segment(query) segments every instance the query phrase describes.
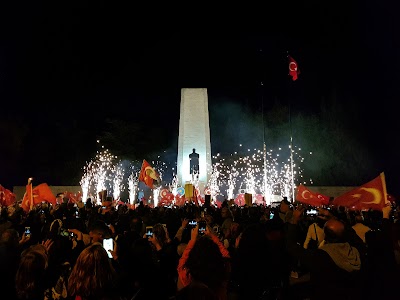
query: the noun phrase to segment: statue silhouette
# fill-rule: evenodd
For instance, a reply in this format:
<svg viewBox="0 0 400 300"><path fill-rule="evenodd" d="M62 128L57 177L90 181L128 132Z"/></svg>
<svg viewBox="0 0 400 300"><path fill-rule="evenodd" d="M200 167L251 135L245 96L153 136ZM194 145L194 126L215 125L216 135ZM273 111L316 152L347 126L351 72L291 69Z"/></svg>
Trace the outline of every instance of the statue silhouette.
<svg viewBox="0 0 400 300"><path fill-rule="evenodd" d="M189 155L190 161L190 174L193 174L193 172L199 173L199 154L195 152L195 150L193 147L193 152Z"/></svg>

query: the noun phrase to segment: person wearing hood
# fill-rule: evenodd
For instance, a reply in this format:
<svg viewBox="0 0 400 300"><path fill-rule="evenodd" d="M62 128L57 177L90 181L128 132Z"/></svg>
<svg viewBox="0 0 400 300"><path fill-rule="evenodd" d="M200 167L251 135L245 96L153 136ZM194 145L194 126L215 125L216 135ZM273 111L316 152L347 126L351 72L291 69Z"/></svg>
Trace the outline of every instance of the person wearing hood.
<svg viewBox="0 0 400 300"><path fill-rule="evenodd" d="M298 227L298 223L303 214L304 208L293 210L293 216L291 221L287 228L286 237L287 250L290 255L298 259L301 265L307 268L310 273L310 299L322 299L326 300L333 299L360 299L362 286L361 263L361 258L360 253L356 247L350 243L347 238L346 229L344 223L334 218L327 220L324 226L324 244L314 250L306 249L301 245L297 243Z"/></svg>

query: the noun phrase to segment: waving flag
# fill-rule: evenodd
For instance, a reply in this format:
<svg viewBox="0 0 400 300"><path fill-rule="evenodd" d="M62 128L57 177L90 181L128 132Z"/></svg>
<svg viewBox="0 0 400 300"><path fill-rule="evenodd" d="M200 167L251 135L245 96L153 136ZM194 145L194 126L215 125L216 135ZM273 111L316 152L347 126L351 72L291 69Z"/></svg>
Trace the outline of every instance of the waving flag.
<svg viewBox="0 0 400 300"><path fill-rule="evenodd" d="M1 185L0 186L0 205L5 206L9 206L15 203L16 199L16 195Z"/></svg>
<svg viewBox="0 0 400 300"><path fill-rule="evenodd" d="M158 182L160 180L158 174L150 164L145 160L144 159L142 165L141 170L139 176L139 181L141 181L145 183L148 187L153 188L154 188L154 180L156 180Z"/></svg>
<svg viewBox="0 0 400 300"><path fill-rule="evenodd" d="M69 202L72 203L76 204L81 201L82 195L80 192L80 191L77 193L73 193L69 191L65 191L64 193L64 197L69 199Z"/></svg>
<svg viewBox="0 0 400 300"><path fill-rule="evenodd" d="M28 185L26 186L26 190L22 203L21 207L26 211L29 211L33 206L42 202L48 202L54 205L56 204L56 198L49 186L45 183L40 184L34 188L32 188L32 183L28 181Z"/></svg>
<svg viewBox="0 0 400 300"><path fill-rule="evenodd" d="M288 64L289 71L289 75L292 76L292 80L294 81L298 79L298 75L300 74L300 70L299 70L297 62L289 55L288 54L289 66Z"/></svg>
<svg viewBox="0 0 400 300"><path fill-rule="evenodd" d="M340 196L335 198L331 204L338 206L342 206L358 210L363 209L367 209L382 210L382 209L388 200L386 188L386 183L383 171L379 176L367 183Z"/></svg>
<svg viewBox="0 0 400 300"><path fill-rule="evenodd" d="M309 205L318 207L322 205L328 205L329 203L329 196L326 196L319 193L313 192L304 186L304 185L300 184L297 188L296 200L298 201Z"/></svg>
<svg viewBox="0 0 400 300"><path fill-rule="evenodd" d="M32 202L33 197L32 192L32 178L30 178L28 179L28 183L26 186L26 191L23 197L23 199L21 205L22 209L26 212L29 212L33 205L33 200Z"/></svg>

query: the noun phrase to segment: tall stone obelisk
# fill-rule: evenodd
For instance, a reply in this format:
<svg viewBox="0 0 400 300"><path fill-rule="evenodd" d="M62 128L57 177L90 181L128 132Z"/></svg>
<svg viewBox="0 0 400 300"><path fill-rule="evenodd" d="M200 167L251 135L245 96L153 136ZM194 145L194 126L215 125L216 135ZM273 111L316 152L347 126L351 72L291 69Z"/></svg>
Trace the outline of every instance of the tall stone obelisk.
<svg viewBox="0 0 400 300"><path fill-rule="evenodd" d="M200 192L203 193L204 189L208 182L209 176L211 169L211 153L210 136L207 88L181 88L181 97L178 144L177 171L177 176L180 183L183 187L186 183L190 183L192 179L192 175L190 171L190 162L189 155L194 151L199 154L199 184Z"/></svg>

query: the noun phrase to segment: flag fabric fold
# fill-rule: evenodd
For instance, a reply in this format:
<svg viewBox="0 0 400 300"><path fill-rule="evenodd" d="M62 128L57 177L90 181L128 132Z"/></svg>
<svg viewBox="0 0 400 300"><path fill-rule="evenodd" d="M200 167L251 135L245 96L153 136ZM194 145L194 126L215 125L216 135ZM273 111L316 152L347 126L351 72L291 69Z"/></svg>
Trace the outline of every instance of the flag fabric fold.
<svg viewBox="0 0 400 300"><path fill-rule="evenodd" d="M81 200L82 196L80 192L76 193L70 192L71 191L68 191L64 192L64 197L68 198L70 203L78 204Z"/></svg>
<svg viewBox="0 0 400 300"><path fill-rule="evenodd" d="M32 185L31 181L28 180L28 184L26 186L26 190L24 195L23 198L21 205L22 209L26 212L29 212L31 208L32 202Z"/></svg>
<svg viewBox="0 0 400 300"><path fill-rule="evenodd" d="M338 197L333 200L332 204L336 206L341 206L357 210L366 209L381 210L386 204L388 198L387 194L385 176L383 171L377 177L361 186L346 193Z"/></svg>
<svg viewBox="0 0 400 300"><path fill-rule="evenodd" d="M313 192L306 187L302 184L300 184L297 188L296 200L305 204L318 207L322 205L328 205L330 197L316 192Z"/></svg>
<svg viewBox="0 0 400 300"><path fill-rule="evenodd" d="M159 181L159 175L151 165L145 160L143 160L143 161L139 176L139 181L141 181L145 183L148 187L153 188L154 188L154 181L155 179L158 183Z"/></svg>
<svg viewBox="0 0 400 300"><path fill-rule="evenodd" d="M3 206L7 206L7 207L14 204L16 200L16 195L12 192L6 188L1 185L0 186L0 205Z"/></svg>
<svg viewBox="0 0 400 300"><path fill-rule="evenodd" d="M289 71L289 75L292 76L292 80L294 81L298 79L298 75L300 74L300 70L299 70L297 62L289 55L288 54L289 66L288 64Z"/></svg>
<svg viewBox="0 0 400 300"><path fill-rule="evenodd" d="M32 183L28 183L26 187L26 192L25 192L21 206L25 211L29 211L33 206L42 202L47 202L56 205L56 198L47 183L43 183L33 188Z"/></svg>

